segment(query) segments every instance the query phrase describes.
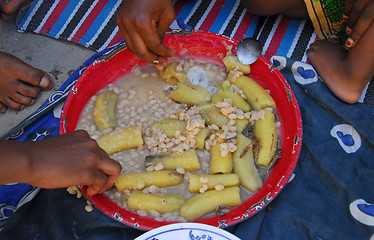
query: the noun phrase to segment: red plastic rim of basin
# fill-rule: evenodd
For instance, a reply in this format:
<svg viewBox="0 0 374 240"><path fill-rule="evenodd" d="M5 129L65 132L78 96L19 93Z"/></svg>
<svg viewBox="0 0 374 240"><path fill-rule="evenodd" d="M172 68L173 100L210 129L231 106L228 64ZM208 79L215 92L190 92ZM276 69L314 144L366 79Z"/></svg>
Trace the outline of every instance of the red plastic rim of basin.
<svg viewBox="0 0 374 240"><path fill-rule="evenodd" d="M233 209L224 216L218 216L200 219L193 222L206 224L223 228L240 222L250 217L265 207L275 198L285 185L290 177L296 165L301 147L302 131L301 117L298 105L292 90L280 72L276 69L269 70L271 63L262 56L256 62L251 65L251 72L249 76L270 92L276 103L280 123L282 156L278 161L261 189L240 206ZM110 53L107 59L96 60L89 66L77 81L64 106L60 127L60 133L67 133L75 130L81 111L93 95L110 83L115 82L131 72L134 66L143 66L148 65L131 53L126 47ZM212 61L222 64L221 58L226 55L227 47L231 45L234 50L238 42L223 36L212 33L195 31L187 34L179 31L170 33L165 36L164 42L167 46L172 48L178 53L184 53L183 57L190 57L204 61ZM103 194L96 195L92 197L86 195L84 186L81 190L94 205L104 213L122 223L144 230L149 230L176 222L157 221L151 218L141 216L120 207Z"/></svg>

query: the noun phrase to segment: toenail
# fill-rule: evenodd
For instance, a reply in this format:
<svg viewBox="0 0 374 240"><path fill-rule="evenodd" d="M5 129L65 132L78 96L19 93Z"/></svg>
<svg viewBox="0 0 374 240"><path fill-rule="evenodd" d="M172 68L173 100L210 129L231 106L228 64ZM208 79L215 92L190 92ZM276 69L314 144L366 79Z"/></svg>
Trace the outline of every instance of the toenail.
<svg viewBox="0 0 374 240"><path fill-rule="evenodd" d="M156 65L160 63L161 62L157 59L153 61L153 64L157 64Z"/></svg>
<svg viewBox="0 0 374 240"><path fill-rule="evenodd" d="M39 86L43 88L44 89L48 89L49 87L50 89L51 81L47 76L43 76L40 82Z"/></svg>
<svg viewBox="0 0 374 240"><path fill-rule="evenodd" d="M332 39L339 39L339 37L338 36L333 34L334 35L331 35L327 38Z"/></svg>
<svg viewBox="0 0 374 240"><path fill-rule="evenodd" d="M30 106L35 104L35 100L33 98L30 103Z"/></svg>
<svg viewBox="0 0 374 240"><path fill-rule="evenodd" d="M346 41L346 44L345 42L346 47L351 47L354 41L350 38L349 37Z"/></svg>
<svg viewBox="0 0 374 240"><path fill-rule="evenodd" d="M25 109L25 105L21 105L21 107L19 109L20 111L24 109Z"/></svg>
<svg viewBox="0 0 374 240"><path fill-rule="evenodd" d="M348 15L343 14L343 20L346 21L350 18L347 16Z"/></svg>
<svg viewBox="0 0 374 240"><path fill-rule="evenodd" d="M348 27L346 27L346 32L347 34L351 34L352 33L352 29Z"/></svg>

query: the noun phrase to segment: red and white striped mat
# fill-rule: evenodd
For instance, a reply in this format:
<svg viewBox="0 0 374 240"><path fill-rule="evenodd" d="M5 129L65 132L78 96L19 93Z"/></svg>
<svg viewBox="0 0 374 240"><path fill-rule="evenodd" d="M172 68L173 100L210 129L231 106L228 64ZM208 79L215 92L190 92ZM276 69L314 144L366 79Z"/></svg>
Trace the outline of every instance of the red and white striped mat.
<svg viewBox="0 0 374 240"><path fill-rule="evenodd" d="M190 28L218 33L239 40L245 37L251 37L255 34L258 39L264 44L263 54L268 58L277 55L293 58L298 60L307 61L306 50L311 43L315 41L317 37L309 20L293 19L279 15L264 17L254 16L247 12L239 0L199 0L195 1L183 0L173 0L177 16L170 29ZM78 43L86 47L99 51L116 44L123 40L115 21L115 17L119 8L121 0L36 0L25 14L21 17L18 23L18 31L33 32L58 39L62 39Z"/></svg>

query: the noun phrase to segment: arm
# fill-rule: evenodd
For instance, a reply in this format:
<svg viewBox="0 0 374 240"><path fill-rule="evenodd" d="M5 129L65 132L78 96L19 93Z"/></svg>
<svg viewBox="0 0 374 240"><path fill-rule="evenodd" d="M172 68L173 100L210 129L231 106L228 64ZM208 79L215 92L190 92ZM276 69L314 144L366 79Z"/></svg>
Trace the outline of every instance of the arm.
<svg viewBox="0 0 374 240"><path fill-rule="evenodd" d="M80 130L74 132L33 142L0 141L0 163L2 167L0 169L0 184L15 182L27 183L42 188L56 188L85 185L88 185L87 194L92 195L102 192L113 185L121 170L120 164L109 157L85 131Z"/></svg>
<svg viewBox="0 0 374 240"><path fill-rule="evenodd" d="M177 54L171 49L166 47L162 42L163 36L175 18L174 8L171 0L123 0L121 7L116 19L117 23L127 45L130 50L136 55L142 59L150 63L163 63L167 61L167 57L173 57Z"/></svg>
<svg viewBox="0 0 374 240"><path fill-rule="evenodd" d="M345 20L346 18L347 24L347 32L351 40L348 40L346 45L348 47L353 47L359 40L363 34L367 31L370 26L374 21L374 0L346 0L343 11L343 16ZM348 41L351 41L350 44Z"/></svg>

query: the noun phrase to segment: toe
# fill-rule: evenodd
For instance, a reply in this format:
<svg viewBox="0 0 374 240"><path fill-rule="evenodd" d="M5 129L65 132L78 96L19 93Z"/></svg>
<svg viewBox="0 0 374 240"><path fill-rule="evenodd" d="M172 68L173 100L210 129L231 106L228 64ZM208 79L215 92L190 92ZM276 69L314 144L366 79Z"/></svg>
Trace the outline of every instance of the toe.
<svg viewBox="0 0 374 240"><path fill-rule="evenodd" d="M5 101L4 104L7 108L10 108L14 110L19 111L23 109L24 107L22 108L23 105L17 102L10 98L7 98L3 101Z"/></svg>
<svg viewBox="0 0 374 240"><path fill-rule="evenodd" d="M22 94L18 93L16 93L12 95L11 98L13 101L19 104L28 106L33 105L33 104L35 101L33 97L26 96Z"/></svg>
<svg viewBox="0 0 374 240"><path fill-rule="evenodd" d="M338 44L340 44L340 38L338 36L334 35L333 35L329 37L328 40L329 43Z"/></svg>
<svg viewBox="0 0 374 240"><path fill-rule="evenodd" d="M41 91L41 89L42 88L38 87L31 86L21 81L20 80L17 84L17 87L16 91L12 96L13 98L13 95L22 95L26 97L32 98L36 98L40 95Z"/></svg>
<svg viewBox="0 0 374 240"><path fill-rule="evenodd" d="M51 89L52 85L52 81L50 76L46 74L42 76L42 78L39 85L43 90L47 90Z"/></svg>
<svg viewBox="0 0 374 240"><path fill-rule="evenodd" d="M318 42L313 42L315 43L312 43L309 47L307 51L307 54L311 53L317 50L315 49L318 49Z"/></svg>
<svg viewBox="0 0 374 240"><path fill-rule="evenodd" d="M7 109L7 108L1 101L0 103L0 113L6 113Z"/></svg>

